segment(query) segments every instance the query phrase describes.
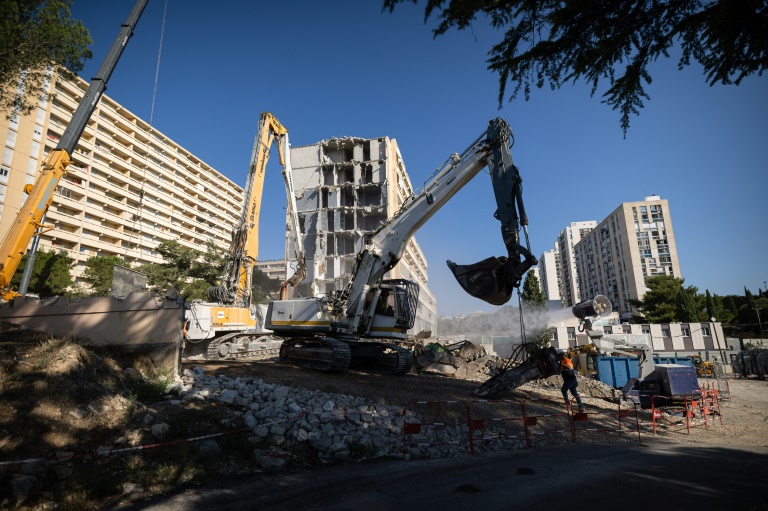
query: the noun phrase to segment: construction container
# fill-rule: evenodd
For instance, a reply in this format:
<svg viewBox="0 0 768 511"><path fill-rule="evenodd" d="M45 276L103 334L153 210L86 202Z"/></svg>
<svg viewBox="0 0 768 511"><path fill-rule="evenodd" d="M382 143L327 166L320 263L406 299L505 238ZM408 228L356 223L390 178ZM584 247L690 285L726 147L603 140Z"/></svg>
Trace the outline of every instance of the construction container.
<svg viewBox="0 0 768 511"><path fill-rule="evenodd" d="M618 389L622 389L630 379L639 377L639 359L634 357L619 357L597 356L597 379L606 384ZM666 357L654 356L654 364L674 364L692 368L693 365L690 357ZM693 373L695 379L695 369Z"/></svg>
<svg viewBox="0 0 768 511"><path fill-rule="evenodd" d="M699 389L695 368L688 366L669 364L658 364L652 374L648 378L654 379L660 382L660 386L661 394L667 396L691 396L693 392L698 391Z"/></svg>

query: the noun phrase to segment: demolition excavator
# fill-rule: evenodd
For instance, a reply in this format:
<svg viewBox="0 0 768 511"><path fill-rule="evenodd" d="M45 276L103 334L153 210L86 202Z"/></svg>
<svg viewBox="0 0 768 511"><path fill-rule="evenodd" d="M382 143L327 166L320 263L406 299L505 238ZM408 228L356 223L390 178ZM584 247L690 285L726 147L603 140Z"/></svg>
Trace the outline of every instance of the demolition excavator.
<svg viewBox="0 0 768 511"><path fill-rule="evenodd" d="M594 321L613 309L609 298L598 294L595 298L581 302L572 307L572 314L580 320L579 330L586 333L597 355L623 355L638 358L638 370L621 389L621 398L636 400L645 408L651 397L657 403L671 403L679 396L690 396L699 390L694 368L676 364L655 364L652 343L647 335L618 335L604 334L599 328L593 328ZM512 391L528 382L553 376L560 372L560 360L558 351L551 346L542 349L534 350L525 357L522 362L514 366L511 364L479 387L476 392L479 397L490 398L504 391Z"/></svg>
<svg viewBox="0 0 768 511"><path fill-rule="evenodd" d="M266 167L272 143L276 145L284 179L287 201L287 231L294 241L296 264L293 275L283 283L283 294L288 286L295 286L305 278L307 274L297 210L290 158L290 147L287 129L269 112L263 112L260 116L257 134L254 142L241 213L238 221L232 229L232 236L220 285L208 288L208 302L194 300L185 312L185 340L192 343L208 341L206 357L210 359L246 358L256 352L262 354L267 350L273 350L276 355L281 341L264 333L264 311L252 302L252 280L254 265L258 256L258 228Z"/></svg>
<svg viewBox="0 0 768 511"><path fill-rule="evenodd" d="M407 244L417 230L478 173L487 166L491 179L497 206L495 216L501 223L502 236L508 256L489 258L472 265L461 265L448 261L448 265L461 287L473 296L495 305L506 303L528 269L538 263L530 251L527 230L528 221L522 199L522 180L510 154L512 135L509 125L500 117L489 122L487 129L461 154L454 153L435 172L421 189L405 200L397 212L364 240L348 284L329 295L273 301L269 305L266 328L283 338L279 361L326 371L343 371L350 367L363 367L396 374L408 373L412 365L412 351L396 343L404 340L415 322L419 288L416 283L403 279L384 278L402 257ZM520 228L525 232L525 246L521 245Z"/></svg>
<svg viewBox="0 0 768 511"><path fill-rule="evenodd" d="M520 345L519 349L513 353L508 360L507 366L494 376L482 384L475 392L481 398L492 398L505 391L512 391L528 382L553 376L560 373L560 355L554 347L548 347L526 351L524 345ZM572 307L572 312L580 321L580 330L587 332L591 339L599 339L602 335L592 331L592 318L599 317L612 310L612 305L609 299L602 295L597 295L594 299L581 302ZM641 360L641 370L647 375L653 368L652 357L647 356L646 350L650 350L650 346L646 343L643 350L644 355Z"/></svg>

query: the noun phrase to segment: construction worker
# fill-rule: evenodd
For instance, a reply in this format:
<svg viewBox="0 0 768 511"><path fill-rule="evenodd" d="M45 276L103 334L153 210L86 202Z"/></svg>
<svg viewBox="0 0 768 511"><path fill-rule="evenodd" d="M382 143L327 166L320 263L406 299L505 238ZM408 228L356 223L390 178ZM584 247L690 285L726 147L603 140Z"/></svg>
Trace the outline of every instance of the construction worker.
<svg viewBox="0 0 768 511"><path fill-rule="evenodd" d="M560 352L560 367L563 383L561 390L566 404L569 404L568 394L569 390L576 399L579 412L583 412L585 409L581 400L580 395L577 390L578 382L571 358L569 353L564 352Z"/></svg>

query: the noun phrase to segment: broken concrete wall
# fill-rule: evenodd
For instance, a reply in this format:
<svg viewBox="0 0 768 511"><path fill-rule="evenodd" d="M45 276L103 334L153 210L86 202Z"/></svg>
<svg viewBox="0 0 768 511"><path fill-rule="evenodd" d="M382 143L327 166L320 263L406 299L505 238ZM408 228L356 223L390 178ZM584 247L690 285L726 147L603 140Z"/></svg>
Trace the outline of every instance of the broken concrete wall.
<svg viewBox="0 0 768 511"><path fill-rule="evenodd" d="M327 294L343 287L350 279L357 251L361 248L363 236L374 231L388 218L386 177L387 173L386 155L388 139L334 138L309 146L291 148L291 159L297 191L297 208L304 235L304 248L309 269L307 278L294 291L295 296L311 296ZM287 253L294 253L291 239Z"/></svg>
<svg viewBox="0 0 768 511"><path fill-rule="evenodd" d="M84 344L102 347L110 347L149 354L163 369L177 374L182 338L182 302L174 296L165 297L144 292L132 293L122 300L109 297L91 297L76 299L57 297L42 300L28 297L18 297L11 302L0 305L0 320L42 331L52 336L68 339L77 339Z"/></svg>

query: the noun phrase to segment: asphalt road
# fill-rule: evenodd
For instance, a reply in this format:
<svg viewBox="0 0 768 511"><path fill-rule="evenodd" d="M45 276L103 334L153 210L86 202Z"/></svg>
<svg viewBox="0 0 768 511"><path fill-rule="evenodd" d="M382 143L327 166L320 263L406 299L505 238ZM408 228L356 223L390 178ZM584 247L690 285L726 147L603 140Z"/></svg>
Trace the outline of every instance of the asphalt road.
<svg viewBox="0 0 768 511"><path fill-rule="evenodd" d="M695 447L675 445L572 445L555 448L536 448L509 453L444 460L412 461L382 461L260 476L225 487L183 491L132 506L132 510L170 511L211 509L231 511L257 510L403 511L413 509L421 511L476 510L484 511L521 509L541 511L550 510L610 509L618 511L693 510L768 511L768 500L764 494L768 480L768 447L750 451L711 447Z"/></svg>

